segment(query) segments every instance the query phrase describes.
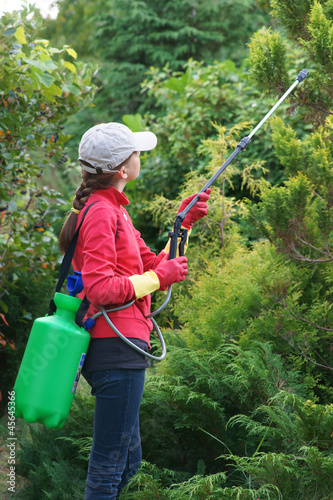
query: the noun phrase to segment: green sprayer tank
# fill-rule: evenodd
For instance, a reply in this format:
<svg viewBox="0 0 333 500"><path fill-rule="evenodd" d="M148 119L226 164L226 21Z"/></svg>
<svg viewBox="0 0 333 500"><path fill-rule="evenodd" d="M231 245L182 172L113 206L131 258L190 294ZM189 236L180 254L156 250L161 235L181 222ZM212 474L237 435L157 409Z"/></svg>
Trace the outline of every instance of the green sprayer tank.
<svg viewBox="0 0 333 500"><path fill-rule="evenodd" d="M33 325L22 361L14 388L15 394L15 416L24 418L28 422L37 422L45 424L48 428L61 428L64 424L69 412L90 340L90 335L85 329L78 326L75 322L76 313L82 301L77 297L55 292L54 300L56 308L55 314L36 319Z"/></svg>

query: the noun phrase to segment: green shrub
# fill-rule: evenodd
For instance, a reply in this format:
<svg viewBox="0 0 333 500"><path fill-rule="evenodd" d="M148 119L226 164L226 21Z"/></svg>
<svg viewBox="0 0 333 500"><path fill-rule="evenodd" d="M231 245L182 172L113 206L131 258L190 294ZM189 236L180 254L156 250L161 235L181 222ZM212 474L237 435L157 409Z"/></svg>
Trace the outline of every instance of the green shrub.
<svg viewBox="0 0 333 500"><path fill-rule="evenodd" d="M204 346L200 349L189 349L182 346L170 349L167 360L157 370L156 375L148 373L141 410L142 438L145 459L155 463L159 467L185 471L195 474L199 460L203 460L209 473L215 473L228 470L225 461L216 460L222 451L229 450L236 454L247 454L256 449L258 442L239 429L226 427L229 419L243 411L249 416L260 404L266 404L279 391L279 387L285 385L294 393L305 394L298 372L289 373L285 370L282 358L273 352L272 345L264 343L252 342L242 349L233 343L223 343L214 351L207 352ZM177 342L176 337L167 338L168 344L172 341Z"/></svg>
<svg viewBox="0 0 333 500"><path fill-rule="evenodd" d="M37 500L70 500L74 499L81 500L84 495L85 484L87 469L87 458L89 454L92 438L94 403L94 398L85 396L77 391L69 416L63 428L58 430L54 429L49 429L39 424L30 425L30 435L19 442L20 448L17 458L17 473L27 479L27 485L20 494L22 499Z"/></svg>

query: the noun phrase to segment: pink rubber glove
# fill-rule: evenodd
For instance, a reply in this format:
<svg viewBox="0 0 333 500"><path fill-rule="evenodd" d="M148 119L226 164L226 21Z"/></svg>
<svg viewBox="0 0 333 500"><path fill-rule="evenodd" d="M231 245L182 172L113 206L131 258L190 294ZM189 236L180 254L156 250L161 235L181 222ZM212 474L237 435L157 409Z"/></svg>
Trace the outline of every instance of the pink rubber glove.
<svg viewBox="0 0 333 500"><path fill-rule="evenodd" d="M199 200L190 210L185 219L182 223L182 226L186 229L192 229L193 223L207 215L207 202L210 197L211 190L209 187L206 192L199 193ZM183 200L178 211L178 213L184 210L187 206L194 198L198 194L195 194Z"/></svg>
<svg viewBox="0 0 333 500"><path fill-rule="evenodd" d="M188 259L185 257L179 257L169 260L168 261L169 254L167 254L154 270L154 271L158 278L160 283L160 290L165 290L168 286L181 281L185 280L185 277L188 273Z"/></svg>

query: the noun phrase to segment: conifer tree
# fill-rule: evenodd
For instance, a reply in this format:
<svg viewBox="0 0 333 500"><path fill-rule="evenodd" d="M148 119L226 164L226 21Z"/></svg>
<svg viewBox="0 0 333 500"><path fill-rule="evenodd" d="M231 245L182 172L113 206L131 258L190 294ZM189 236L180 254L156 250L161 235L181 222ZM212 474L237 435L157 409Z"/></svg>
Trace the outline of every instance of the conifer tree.
<svg viewBox="0 0 333 500"><path fill-rule="evenodd" d="M308 134L300 138L297 132L277 117L272 122L272 139L277 157L284 169L285 183L272 186L264 180L257 192L259 203L248 203L250 218L258 226L257 240L247 249L234 235L231 215L223 227L227 236L222 252L210 253L203 238L196 262L197 268L187 289L183 286L176 299L175 313L182 326L168 338L180 350L150 380L151 388L156 385L143 404L146 415L157 414L162 403L163 422L169 422L166 416L169 411L173 423L168 430L168 440L188 457L194 458L192 449L187 446L191 429L200 443L199 450L204 449L198 429L203 428L196 420L203 411L208 425L212 414L211 427L207 431L227 452L218 459L234 461L236 473L226 461L215 471L226 473L228 478L223 491L225 498L273 498L319 500L331 498L333 465L331 444L332 394L331 378L333 369L331 343L333 327L332 302L332 245L333 241L332 184L333 167L331 102L332 98L331 42L333 29L332 2L273 0L274 14L283 26L287 36L267 29L256 33L251 43L252 76L258 88L268 94L281 96L298 72L306 66L310 71L308 79L291 97L290 113L297 107L300 118L306 119ZM251 390L251 382L262 370L262 360L266 360L273 371L278 355L286 372L276 379L275 395L270 398L258 378L252 387L262 403L246 400ZM214 354L224 356L229 352L238 353L236 367L231 359L214 363ZM271 343L272 351L255 360L258 344L263 348L265 340ZM228 383L228 401L217 403L218 396L223 394L222 387L215 391L221 381ZM217 222L217 206L211 202L209 218ZM238 404L244 405L244 414L230 415ZM291 377L299 375L302 381L290 388ZM193 406L199 399L203 403L192 415ZM230 418L226 426L221 421L227 414ZM259 493L261 484L269 489ZM220 203L224 207L228 202L224 197ZM214 185L212 200L217 201ZM195 252L190 249L190 263ZM146 445L152 455L150 440ZM174 454L168 457L173 466ZM232 389L237 387L239 391L236 396ZM215 435L213 422L218 422ZM300 60L292 61L293 53ZM245 447L233 452L235 446ZM159 385L160 375L166 376ZM210 466L208 455L204 458Z"/></svg>
<svg viewBox="0 0 333 500"><path fill-rule="evenodd" d="M333 70L333 47L332 43L333 29L333 9L331 0L272 0L273 9L272 14L283 27L287 38L279 32L273 32L269 29L264 29L256 33L251 40L250 49L250 61L252 68L252 76L258 88L265 92L280 94L286 89L290 82L290 76L306 66L310 71L310 75L302 87L294 94L291 110L300 105L306 109L308 120L315 126L321 125L327 127L331 126L325 122L327 117L332 116L331 106L333 94L332 74ZM296 53L297 58L292 58L292 52Z"/></svg>
<svg viewBox="0 0 333 500"><path fill-rule="evenodd" d="M239 62L248 50L246 45L252 33L267 22L269 16L264 2L255 0L208 0L204 2L197 0L166 0L159 2L152 0L97 0L92 3L85 0L59 0L60 11L57 20L48 22L47 36L69 39L81 56L97 59L101 65L97 78L102 90L95 103L99 113L99 120L104 116L120 121L123 114L148 111L155 102L141 92L140 83L144 80L146 71L152 66L162 68L167 64L170 70L181 70L186 61L190 58L209 64L215 60L232 59Z"/></svg>
<svg viewBox="0 0 333 500"><path fill-rule="evenodd" d="M314 131L303 141L298 138L296 132L286 126L278 118L273 121L273 137L276 153L289 179L283 187L262 186L262 202L251 212L262 232L278 249L297 261L314 264L332 261L333 229L332 194L331 189L333 178L333 154L332 139L333 115L331 106L333 95L333 67L332 60L333 13L332 2L328 0L289 1L272 0L273 14L284 27L289 39L297 45L302 54L301 63L294 61L290 62L289 46L282 35L267 30L256 33L251 42L252 75L258 87L267 92L281 93L289 83L292 64L296 70L296 75L300 64L309 68L310 74L302 87L293 94L291 110L300 105L307 120Z"/></svg>

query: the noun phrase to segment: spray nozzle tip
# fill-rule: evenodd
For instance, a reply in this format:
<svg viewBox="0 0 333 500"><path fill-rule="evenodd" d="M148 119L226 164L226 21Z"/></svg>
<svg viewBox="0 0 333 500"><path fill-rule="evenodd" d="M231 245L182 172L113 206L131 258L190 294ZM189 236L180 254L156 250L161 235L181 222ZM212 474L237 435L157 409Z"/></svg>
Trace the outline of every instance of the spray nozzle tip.
<svg viewBox="0 0 333 500"><path fill-rule="evenodd" d="M309 70L305 69L304 69L302 70L301 70L296 78L299 82L303 81L308 75L309 74Z"/></svg>

